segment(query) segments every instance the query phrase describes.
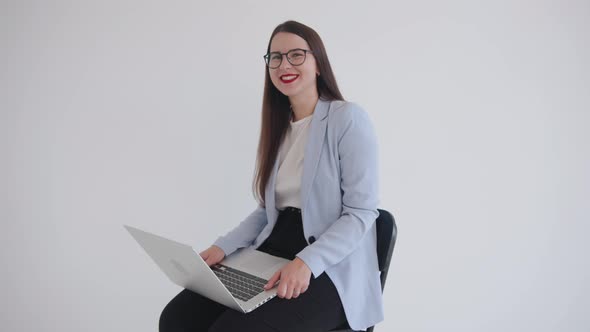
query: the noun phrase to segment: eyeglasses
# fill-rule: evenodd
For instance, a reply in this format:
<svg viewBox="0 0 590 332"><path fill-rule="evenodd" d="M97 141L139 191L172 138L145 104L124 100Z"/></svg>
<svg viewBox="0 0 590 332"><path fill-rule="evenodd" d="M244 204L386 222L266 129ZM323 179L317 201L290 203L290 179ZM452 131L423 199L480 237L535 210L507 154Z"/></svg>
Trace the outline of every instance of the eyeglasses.
<svg viewBox="0 0 590 332"><path fill-rule="evenodd" d="M292 49L285 53L275 52L271 52L265 55L264 54L265 63L270 69L274 69L278 68L281 64L283 59L283 55L286 55L288 61L291 65L296 66L302 65L305 61L307 53L314 53L310 50L301 49L297 48L298 49Z"/></svg>

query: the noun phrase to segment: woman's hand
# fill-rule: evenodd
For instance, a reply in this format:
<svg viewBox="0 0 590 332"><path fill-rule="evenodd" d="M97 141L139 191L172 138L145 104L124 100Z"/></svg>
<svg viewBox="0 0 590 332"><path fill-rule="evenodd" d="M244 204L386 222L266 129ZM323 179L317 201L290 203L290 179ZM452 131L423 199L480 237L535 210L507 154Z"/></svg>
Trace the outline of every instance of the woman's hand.
<svg viewBox="0 0 590 332"><path fill-rule="evenodd" d="M296 298L307 290L311 276L311 271L307 265L300 258L296 257L295 259L280 269L272 276L264 287L267 290L273 288L275 283L280 280L277 292L277 295L281 298L289 299Z"/></svg>
<svg viewBox="0 0 590 332"><path fill-rule="evenodd" d="M208 265L209 266L211 266L218 263L222 261L225 256L225 253L220 247L213 245L206 249L206 250L201 252L200 255L205 261Z"/></svg>

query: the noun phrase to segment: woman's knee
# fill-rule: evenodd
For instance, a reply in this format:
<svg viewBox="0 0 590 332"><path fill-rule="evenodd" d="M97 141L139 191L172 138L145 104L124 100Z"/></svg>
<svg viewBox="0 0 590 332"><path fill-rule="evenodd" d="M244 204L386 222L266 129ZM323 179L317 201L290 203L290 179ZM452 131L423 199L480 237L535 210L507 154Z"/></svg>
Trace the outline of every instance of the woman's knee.
<svg viewBox="0 0 590 332"><path fill-rule="evenodd" d="M190 309L189 295L191 295L185 290L176 296L165 306L160 315L159 320L159 332L166 332L185 331L185 327L182 326L187 322L183 322L185 316L184 311Z"/></svg>
<svg viewBox="0 0 590 332"><path fill-rule="evenodd" d="M174 305L172 301L166 305L162 311L159 318L159 332L171 332L180 331L177 324L179 319L177 309L176 311Z"/></svg>
<svg viewBox="0 0 590 332"><path fill-rule="evenodd" d="M189 290L184 290L168 303L160 314L159 323L159 332L200 331L206 331L220 314L227 309L222 305L208 299Z"/></svg>

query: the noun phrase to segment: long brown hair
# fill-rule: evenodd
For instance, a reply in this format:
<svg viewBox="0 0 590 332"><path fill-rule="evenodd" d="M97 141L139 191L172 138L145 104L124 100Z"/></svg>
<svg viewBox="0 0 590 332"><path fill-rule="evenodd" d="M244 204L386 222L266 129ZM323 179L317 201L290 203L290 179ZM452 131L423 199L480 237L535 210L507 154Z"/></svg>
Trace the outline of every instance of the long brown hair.
<svg viewBox="0 0 590 332"><path fill-rule="evenodd" d="M265 82L262 107L262 119L253 186L254 195L260 204L264 205L265 199L265 190L284 135L289 125L291 112L289 99L274 86L271 80L268 68L265 65ZM272 39L279 32L293 33L304 39L309 45L317 64L319 71L319 76L315 76L319 98L330 101L335 100L344 100L339 90L322 41L316 31L305 25L295 21L286 21L275 28L270 37L267 48L267 54L269 53Z"/></svg>

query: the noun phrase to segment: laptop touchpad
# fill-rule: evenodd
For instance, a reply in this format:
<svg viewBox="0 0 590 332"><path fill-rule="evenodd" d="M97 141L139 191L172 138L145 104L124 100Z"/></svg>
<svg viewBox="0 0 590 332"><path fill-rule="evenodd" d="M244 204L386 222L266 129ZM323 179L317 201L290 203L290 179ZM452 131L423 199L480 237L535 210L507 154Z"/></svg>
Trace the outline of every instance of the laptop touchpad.
<svg viewBox="0 0 590 332"><path fill-rule="evenodd" d="M290 261L255 250L247 250L247 249L236 255L230 255L222 264L235 268L254 275L268 279L281 267Z"/></svg>

